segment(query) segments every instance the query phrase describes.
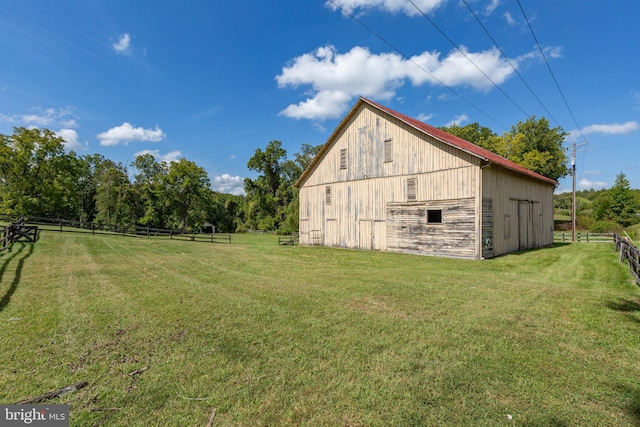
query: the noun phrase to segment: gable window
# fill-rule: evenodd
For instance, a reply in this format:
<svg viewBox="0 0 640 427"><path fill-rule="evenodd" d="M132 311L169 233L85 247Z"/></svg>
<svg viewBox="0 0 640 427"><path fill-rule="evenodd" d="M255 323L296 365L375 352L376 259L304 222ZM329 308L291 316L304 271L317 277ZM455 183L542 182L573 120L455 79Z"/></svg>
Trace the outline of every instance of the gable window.
<svg viewBox="0 0 640 427"><path fill-rule="evenodd" d="M341 149L340 152L340 169L346 169L347 167L347 149Z"/></svg>
<svg viewBox="0 0 640 427"><path fill-rule="evenodd" d="M428 209L427 212L427 223L430 224L442 224L442 209Z"/></svg>
<svg viewBox="0 0 640 427"><path fill-rule="evenodd" d="M392 144L392 139L386 139L384 142L384 162L391 162L393 161L392 152L393 145Z"/></svg>
<svg viewBox="0 0 640 427"><path fill-rule="evenodd" d="M417 199L416 192L416 178L408 178L407 181L407 200L410 201L414 201Z"/></svg>
<svg viewBox="0 0 640 427"><path fill-rule="evenodd" d="M327 186L325 190L325 203L326 205L330 205L331 203L331 187L329 186Z"/></svg>

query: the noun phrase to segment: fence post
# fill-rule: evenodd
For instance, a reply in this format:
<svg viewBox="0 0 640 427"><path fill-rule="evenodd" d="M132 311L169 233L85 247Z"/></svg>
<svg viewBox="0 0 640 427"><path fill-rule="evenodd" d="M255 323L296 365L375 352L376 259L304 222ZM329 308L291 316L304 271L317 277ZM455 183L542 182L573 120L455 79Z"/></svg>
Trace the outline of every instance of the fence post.
<svg viewBox="0 0 640 427"><path fill-rule="evenodd" d="M60 221L60 231L62 234L63 228L63 221L62 219L58 220Z"/></svg>
<svg viewBox="0 0 640 427"><path fill-rule="evenodd" d="M589 234L587 231L586 236L586 241L588 244L589 240Z"/></svg>

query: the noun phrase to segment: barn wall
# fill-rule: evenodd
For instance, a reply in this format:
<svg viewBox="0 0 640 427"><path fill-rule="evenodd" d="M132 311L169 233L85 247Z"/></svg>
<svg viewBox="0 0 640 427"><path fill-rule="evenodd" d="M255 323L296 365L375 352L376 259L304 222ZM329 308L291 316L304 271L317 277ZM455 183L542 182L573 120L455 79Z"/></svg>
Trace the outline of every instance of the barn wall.
<svg viewBox="0 0 640 427"><path fill-rule="evenodd" d="M531 179L497 166L493 165L482 170L482 179L483 197L491 199L493 215L493 240L492 244L494 255L498 255L533 248L553 245L553 196L554 186L537 180Z"/></svg>
<svg viewBox="0 0 640 427"><path fill-rule="evenodd" d="M475 202L474 198L466 199L444 200L437 200L426 202L392 203L387 204L387 228L388 250L426 255L465 258L476 258L476 245ZM442 212L442 223L430 224L427 217L428 210L437 210Z"/></svg>
<svg viewBox="0 0 640 427"><path fill-rule="evenodd" d="M382 250L400 250L397 243L390 249L389 243L388 204L414 202L408 200L407 179L415 179L415 202L438 201L456 203L461 200L475 199L473 210L465 211L471 215L473 234L479 227L476 218L479 178L477 158L440 142L382 113L365 104L351 118L333 140L316 166L300 188L300 240L302 244L321 244L338 247ZM422 244L421 249L413 252L427 253L426 244ZM390 145L385 160L385 141L390 141ZM472 240L476 248L480 246L474 233Z"/></svg>

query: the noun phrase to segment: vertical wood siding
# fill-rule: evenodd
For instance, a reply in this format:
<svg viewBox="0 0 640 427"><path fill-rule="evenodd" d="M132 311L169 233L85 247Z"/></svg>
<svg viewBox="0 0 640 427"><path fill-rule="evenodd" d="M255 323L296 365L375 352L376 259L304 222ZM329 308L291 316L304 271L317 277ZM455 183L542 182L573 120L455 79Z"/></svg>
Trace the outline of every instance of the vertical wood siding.
<svg viewBox="0 0 640 427"><path fill-rule="evenodd" d="M525 177L493 165L483 170L482 180L483 196L493 200L493 225L494 231L493 246L494 256L521 250L549 246L553 244L553 185Z"/></svg>

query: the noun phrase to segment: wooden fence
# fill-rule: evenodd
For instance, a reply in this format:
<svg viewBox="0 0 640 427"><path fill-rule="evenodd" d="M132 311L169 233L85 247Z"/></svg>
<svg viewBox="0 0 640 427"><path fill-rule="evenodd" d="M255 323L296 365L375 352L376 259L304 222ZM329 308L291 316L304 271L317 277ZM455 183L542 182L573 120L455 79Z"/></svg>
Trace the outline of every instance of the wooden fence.
<svg viewBox="0 0 640 427"><path fill-rule="evenodd" d="M580 232L576 232L576 242L599 243L610 243L614 235L613 233L598 233ZM572 232L554 232L554 242L572 242Z"/></svg>
<svg viewBox="0 0 640 427"><path fill-rule="evenodd" d="M22 217L25 223L38 225L42 231L70 232L79 232L95 234L114 234L131 237L162 238L168 238L174 240L179 240L198 241L216 243L231 243L231 235L219 233L207 233L185 232L181 230L146 227L133 225L109 224L57 219L38 217ZM9 222L14 219L11 217L5 216L0 219Z"/></svg>
<svg viewBox="0 0 640 427"><path fill-rule="evenodd" d="M299 244L299 238L297 234L295 235L283 236L279 236L278 239L278 245L281 246L294 246L298 244Z"/></svg>
<svg viewBox="0 0 640 427"><path fill-rule="evenodd" d="M0 252L1 252L7 249L11 243L21 241L32 242L36 242L38 226L29 226L25 225L25 217L20 217L20 218L2 229L0 241Z"/></svg>
<svg viewBox="0 0 640 427"><path fill-rule="evenodd" d="M629 268L635 279L637 284L640 286L640 250L632 244L631 241L616 234L614 236L615 250L619 252L619 261L622 262L626 259L629 264Z"/></svg>

